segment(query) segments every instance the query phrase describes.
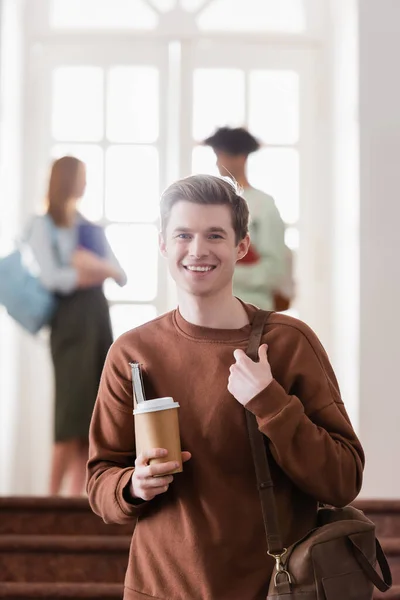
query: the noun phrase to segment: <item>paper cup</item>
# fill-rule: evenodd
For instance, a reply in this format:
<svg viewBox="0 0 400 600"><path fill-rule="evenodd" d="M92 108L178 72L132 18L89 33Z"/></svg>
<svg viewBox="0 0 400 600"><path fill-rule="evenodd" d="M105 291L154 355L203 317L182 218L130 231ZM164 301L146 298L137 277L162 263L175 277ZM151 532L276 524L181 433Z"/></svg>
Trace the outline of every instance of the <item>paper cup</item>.
<svg viewBox="0 0 400 600"><path fill-rule="evenodd" d="M173 474L183 471L182 462L178 414L179 404L170 397L164 397L137 403L133 412L134 416L135 429L136 451L137 455L155 448L165 448L168 452L167 456L153 459L149 462L156 464L173 461L178 463L179 467L167 474Z"/></svg>

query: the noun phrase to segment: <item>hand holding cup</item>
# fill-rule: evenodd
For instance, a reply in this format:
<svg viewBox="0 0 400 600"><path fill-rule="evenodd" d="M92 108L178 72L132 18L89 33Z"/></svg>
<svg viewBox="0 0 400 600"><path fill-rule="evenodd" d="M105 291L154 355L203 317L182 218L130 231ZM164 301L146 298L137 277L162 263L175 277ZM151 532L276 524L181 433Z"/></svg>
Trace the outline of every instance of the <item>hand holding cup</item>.
<svg viewBox="0 0 400 600"><path fill-rule="evenodd" d="M173 475L168 474L175 470L179 464L173 461L150 464L150 461L166 457L168 453L167 449L156 448L149 451L145 451L138 456L135 462L135 470L132 475L130 489L130 493L133 498L138 498L147 501L151 500L156 496L166 492L173 480ZM188 461L191 457L190 452L182 452L182 462Z"/></svg>

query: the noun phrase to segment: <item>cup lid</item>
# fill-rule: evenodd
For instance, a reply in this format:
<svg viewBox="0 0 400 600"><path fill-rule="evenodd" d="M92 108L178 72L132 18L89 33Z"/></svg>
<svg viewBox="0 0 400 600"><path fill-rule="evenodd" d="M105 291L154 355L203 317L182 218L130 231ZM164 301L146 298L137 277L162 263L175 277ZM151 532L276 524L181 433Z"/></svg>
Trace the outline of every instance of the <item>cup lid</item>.
<svg viewBox="0 0 400 600"><path fill-rule="evenodd" d="M139 414L143 413L152 412L180 407L179 403L175 402L172 397L163 397L150 400L147 400L136 405L136 408L133 412L133 414Z"/></svg>

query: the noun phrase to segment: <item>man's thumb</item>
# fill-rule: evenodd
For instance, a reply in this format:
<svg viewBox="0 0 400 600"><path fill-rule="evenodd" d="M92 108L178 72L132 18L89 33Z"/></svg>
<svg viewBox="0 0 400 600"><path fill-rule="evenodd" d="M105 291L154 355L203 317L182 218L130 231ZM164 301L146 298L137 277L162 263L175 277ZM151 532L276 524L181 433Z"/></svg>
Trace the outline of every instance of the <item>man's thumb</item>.
<svg viewBox="0 0 400 600"><path fill-rule="evenodd" d="M240 349L236 349L233 354L234 357L237 362L241 361L246 358L246 355L244 351Z"/></svg>

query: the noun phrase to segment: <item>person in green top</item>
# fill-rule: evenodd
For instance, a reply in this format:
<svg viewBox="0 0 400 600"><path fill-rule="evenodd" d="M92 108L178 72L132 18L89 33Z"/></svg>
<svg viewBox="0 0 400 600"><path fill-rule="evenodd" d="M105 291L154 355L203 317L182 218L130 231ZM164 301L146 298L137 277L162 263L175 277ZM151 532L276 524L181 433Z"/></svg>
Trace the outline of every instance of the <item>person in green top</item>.
<svg viewBox="0 0 400 600"><path fill-rule="evenodd" d="M243 190L242 194L248 204L250 215L249 229L252 243L249 253L245 258L237 264L234 277L234 294L245 301L267 310L280 309L276 301L285 278L290 277L287 271L288 264L287 260L288 252L284 240L285 225L271 196L251 186L247 177L247 164L248 156L260 148L260 143L245 128L235 128L221 127L203 142L214 150L217 160L216 164L221 175L233 177Z"/></svg>

